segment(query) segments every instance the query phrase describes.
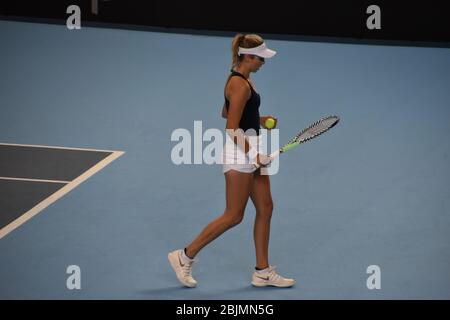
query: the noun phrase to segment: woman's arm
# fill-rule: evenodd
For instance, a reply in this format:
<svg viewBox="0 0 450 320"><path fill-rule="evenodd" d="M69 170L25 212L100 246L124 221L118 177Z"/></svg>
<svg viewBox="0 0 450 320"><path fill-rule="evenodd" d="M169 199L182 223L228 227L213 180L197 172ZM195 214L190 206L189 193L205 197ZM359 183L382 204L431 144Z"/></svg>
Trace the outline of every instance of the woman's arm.
<svg viewBox="0 0 450 320"><path fill-rule="evenodd" d="M222 111L222 117L226 119L227 119L228 112L226 106L226 104L224 103Z"/></svg>
<svg viewBox="0 0 450 320"><path fill-rule="evenodd" d="M226 126L227 132L234 142L236 144L247 154L250 149L250 146L244 134L240 134L239 125L245 105L250 96L251 92L249 87L247 83L242 79L237 77L233 77L229 82L227 88L226 93L229 103L227 115L227 121Z"/></svg>
<svg viewBox="0 0 450 320"><path fill-rule="evenodd" d="M227 92L227 96L229 103L226 128L229 135L242 151L249 156L250 161L255 162L261 166L264 166L269 164L271 160L268 156L259 154L257 149L251 147L242 130L238 130L243 111L247 101L250 98L251 92L249 85L241 78L236 77L230 80Z"/></svg>

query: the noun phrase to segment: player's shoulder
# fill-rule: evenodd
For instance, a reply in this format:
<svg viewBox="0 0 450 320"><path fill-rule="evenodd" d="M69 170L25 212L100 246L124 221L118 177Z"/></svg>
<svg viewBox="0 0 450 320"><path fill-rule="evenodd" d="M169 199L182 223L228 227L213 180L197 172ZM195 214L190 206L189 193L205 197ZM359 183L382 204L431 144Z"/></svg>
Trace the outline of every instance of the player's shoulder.
<svg viewBox="0 0 450 320"><path fill-rule="evenodd" d="M227 89L233 91L243 92L250 91L250 86L248 82L243 78L239 76L230 76L230 77L227 84Z"/></svg>

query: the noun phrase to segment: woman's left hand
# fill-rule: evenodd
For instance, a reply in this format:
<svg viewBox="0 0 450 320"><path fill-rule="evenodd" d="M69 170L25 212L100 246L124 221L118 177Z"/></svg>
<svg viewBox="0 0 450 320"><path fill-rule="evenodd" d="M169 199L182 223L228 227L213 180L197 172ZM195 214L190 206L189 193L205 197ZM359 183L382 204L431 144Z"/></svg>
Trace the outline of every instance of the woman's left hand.
<svg viewBox="0 0 450 320"><path fill-rule="evenodd" d="M273 116L261 116L260 119L260 123L263 128L266 129L270 130L275 128L277 124L277 118ZM274 120L274 124L273 127L268 128L266 125L266 123L267 119L271 119L270 118Z"/></svg>

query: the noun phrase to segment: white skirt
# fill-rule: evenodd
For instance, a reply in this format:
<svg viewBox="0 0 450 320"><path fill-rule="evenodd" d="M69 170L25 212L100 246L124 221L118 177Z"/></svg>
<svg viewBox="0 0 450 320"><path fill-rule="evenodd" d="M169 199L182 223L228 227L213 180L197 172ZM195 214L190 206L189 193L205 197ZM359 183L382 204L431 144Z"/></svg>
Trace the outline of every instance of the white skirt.
<svg viewBox="0 0 450 320"><path fill-rule="evenodd" d="M240 172L247 173L251 173L257 170L253 164L254 159L250 159L249 156L244 153L243 147L236 145L229 135L226 133L226 142L224 146L222 154L223 166L223 174L230 170L234 170ZM247 140L252 148L259 150L263 150L262 141L263 143L262 135L257 136L246 136Z"/></svg>

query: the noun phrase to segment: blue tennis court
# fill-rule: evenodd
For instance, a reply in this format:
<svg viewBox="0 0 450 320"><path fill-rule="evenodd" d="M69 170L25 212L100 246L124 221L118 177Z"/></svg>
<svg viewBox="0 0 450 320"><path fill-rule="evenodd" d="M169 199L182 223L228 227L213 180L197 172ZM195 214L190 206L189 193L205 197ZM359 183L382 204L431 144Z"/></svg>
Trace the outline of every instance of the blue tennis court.
<svg viewBox="0 0 450 320"><path fill-rule="evenodd" d="M450 163L450 48L374 45L268 39L268 44L279 52L252 78L262 96L261 113L277 115L281 144L312 122L328 114L340 115L341 121L333 131L280 158L279 172L271 177L274 204L270 248L271 261L284 274L294 277L298 283L291 289L253 288L250 283L255 262L252 229L255 210L250 202L242 223L206 247L199 255L193 272L200 285L194 289L181 288L167 262L167 253L188 243L211 220L222 213L225 203L225 183L221 165L175 165L171 159L173 130L184 128L194 133L194 121L202 121L203 132L210 128L225 129L225 122L220 115L223 103L223 88L231 61L229 37L85 27L71 31L63 25L0 21L0 98L0 144L102 150L107 153L122 152L120 156L0 239L0 299L396 299L450 299ZM0 176L0 203L9 203L14 189L33 195L37 188L12 187ZM68 290L66 268L73 264L81 269L81 290ZM368 267L374 265L381 269L381 289L369 290L366 284ZM47 169L51 172L76 166L78 161L64 158ZM34 168L39 161L31 155L26 163ZM2 217L9 212L5 204L0 210ZM12 163L0 158L2 168ZM67 182L74 177L53 179ZM80 174L96 164L89 164ZM25 203L18 197L14 203Z"/></svg>

